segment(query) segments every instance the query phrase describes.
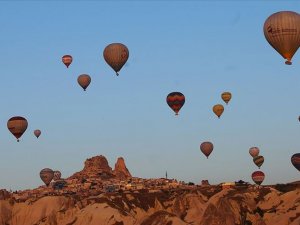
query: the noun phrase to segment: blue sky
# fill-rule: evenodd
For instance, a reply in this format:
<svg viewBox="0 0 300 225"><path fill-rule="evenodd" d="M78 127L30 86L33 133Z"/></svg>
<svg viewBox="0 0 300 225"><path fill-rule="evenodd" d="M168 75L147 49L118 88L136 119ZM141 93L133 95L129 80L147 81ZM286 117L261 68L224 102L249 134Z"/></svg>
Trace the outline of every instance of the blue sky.
<svg viewBox="0 0 300 225"><path fill-rule="evenodd" d="M300 12L300 4L296 1L223 1L115 1L74 1L54 2L50 1L0 2L0 70L1 74L0 159L0 188L15 189L33 188L42 184L38 172L46 167L61 171L64 178L82 169L85 159L97 155L105 155L112 168L119 156L123 156L132 175L146 178L163 177L167 169L170 178L198 183L204 178L215 184L225 181L235 181L241 179L252 182L251 173L257 169L248 153L249 147L258 146L266 160L261 169L266 175L264 184L289 182L300 179L300 173L290 164L290 156L300 151L300 124L298 120L299 112L300 60L299 53L295 54L292 66L285 66L283 58L266 42L262 29L265 19L274 12L286 10ZM114 42L121 42L129 48L130 55L118 78L105 62L102 55L105 46ZM19 144L6 128L8 118L18 115L26 117L30 123ZM166 96L173 91L180 91L185 95L186 101L177 118L166 103ZM224 91L229 91L234 95L219 121L212 111L212 105L222 103L220 95ZM77 83L77 76L84 73L90 74L92 82L85 93ZM212 141L215 147L213 152L207 160L198 147L204 141ZM66 54L73 55L73 62L68 70L61 61L61 57ZM33 134L33 129L40 129L42 133L38 141Z"/></svg>

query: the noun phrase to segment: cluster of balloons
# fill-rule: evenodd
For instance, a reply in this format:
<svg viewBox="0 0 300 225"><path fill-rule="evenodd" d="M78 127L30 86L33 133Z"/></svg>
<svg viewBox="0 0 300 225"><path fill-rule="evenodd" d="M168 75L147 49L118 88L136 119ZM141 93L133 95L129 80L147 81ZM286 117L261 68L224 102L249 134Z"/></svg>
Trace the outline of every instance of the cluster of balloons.
<svg viewBox="0 0 300 225"><path fill-rule="evenodd" d="M249 154L252 156L254 164L260 169L260 168L264 162L264 157L260 155L259 156L260 150L258 147L251 147L249 150ZM256 171L252 173L252 179L256 184L260 185L263 181L265 177L264 173L261 171Z"/></svg>
<svg viewBox="0 0 300 225"><path fill-rule="evenodd" d="M15 136L18 142L19 142L19 139L27 129L28 125L28 124L27 120L23 117L19 116L15 116L11 118L10 118L7 123L7 127L10 132ZM41 130L37 129L32 133L38 138L41 134Z"/></svg>
<svg viewBox="0 0 300 225"><path fill-rule="evenodd" d="M47 168L45 168L40 171L40 177L43 182L44 182L46 186L50 186L49 185L53 179L55 181L60 181L61 179L61 172L57 170L55 171L51 170L53 169Z"/></svg>
<svg viewBox="0 0 300 225"><path fill-rule="evenodd" d="M104 51L103 52L103 56L107 64L115 71L117 76L119 75L119 72L124 65L127 61L129 57L129 51L127 47L123 44L119 43L112 43L105 47ZM82 74L78 76L77 80L78 84L82 87L85 92L87 88L90 85L91 81L91 77L87 74ZM65 55L62 58L62 62L66 65L67 69L71 64L74 58L70 55Z"/></svg>
<svg viewBox="0 0 300 225"><path fill-rule="evenodd" d="M214 105L212 109L214 113L215 113L218 118L220 118L224 111L224 106L221 104L218 104ZM228 104L231 99L232 95L230 92L223 92L221 95L222 100L227 104Z"/></svg>

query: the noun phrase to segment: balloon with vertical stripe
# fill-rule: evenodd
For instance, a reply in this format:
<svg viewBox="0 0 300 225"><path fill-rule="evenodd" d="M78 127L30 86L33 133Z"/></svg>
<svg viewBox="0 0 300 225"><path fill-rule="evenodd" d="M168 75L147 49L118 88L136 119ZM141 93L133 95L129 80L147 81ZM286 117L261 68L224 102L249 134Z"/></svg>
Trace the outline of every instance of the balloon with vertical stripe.
<svg viewBox="0 0 300 225"><path fill-rule="evenodd" d="M175 113L175 115L178 115L179 112L183 105L184 105L185 101L185 96L180 92L173 92L169 93L166 99L166 101L169 106Z"/></svg>
<svg viewBox="0 0 300 225"><path fill-rule="evenodd" d="M10 118L7 123L7 127L10 132L16 137L18 142L19 142L19 139L23 134L26 130L28 126L28 124L27 120L23 117L19 116L15 116L15 117Z"/></svg>

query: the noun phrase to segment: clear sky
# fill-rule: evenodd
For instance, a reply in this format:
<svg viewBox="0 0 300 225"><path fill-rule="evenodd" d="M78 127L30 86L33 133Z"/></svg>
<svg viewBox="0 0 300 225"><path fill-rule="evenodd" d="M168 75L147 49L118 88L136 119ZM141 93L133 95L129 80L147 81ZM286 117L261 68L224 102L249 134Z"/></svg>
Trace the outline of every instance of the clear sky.
<svg viewBox="0 0 300 225"><path fill-rule="evenodd" d="M207 178L213 185L225 181L236 181L240 179L251 182L251 173L258 170L248 152L250 147L257 146L266 160L261 169L267 176L263 184L280 183L300 180L300 173L291 165L290 156L300 151L300 129L299 116L300 59L299 52L294 55L292 67L285 65L284 60L267 42L262 31L264 22L272 13L285 10L300 12L300 4L297 0L267 1L217 1L60 1L23 1L0 2L0 70L1 76L0 101L0 187L14 190L32 188L43 184L39 177L40 170L46 167L61 171L64 178L82 169L85 159L97 155L104 155L112 168L119 156L124 157L127 166L133 176L148 178L163 177L167 169L169 178L198 183ZM130 52L129 59L117 78L114 72L103 60L104 46L114 42L120 42L126 45ZM13 116L23 116L27 118L29 125L19 144L7 128L7 120ZM178 116L166 105L166 96L173 91L180 91L185 95L186 101ZM222 102L220 95L224 91L230 91L233 95L220 120L212 113L212 105ZM77 76L87 72L92 78L92 82L85 93L77 83ZM202 141L212 141L215 147L208 160L200 151L199 147ZM64 54L71 54L74 60L68 70L60 60ZM43 133L38 140L33 134L34 129L40 129Z"/></svg>

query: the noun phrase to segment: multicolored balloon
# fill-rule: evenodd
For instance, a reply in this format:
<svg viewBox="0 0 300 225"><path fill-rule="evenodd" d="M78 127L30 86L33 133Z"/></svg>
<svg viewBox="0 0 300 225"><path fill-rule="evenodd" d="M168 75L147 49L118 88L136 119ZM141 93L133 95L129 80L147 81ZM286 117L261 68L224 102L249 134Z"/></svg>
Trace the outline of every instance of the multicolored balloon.
<svg viewBox="0 0 300 225"><path fill-rule="evenodd" d="M212 143L207 141L208 142L205 142L201 143L200 148L200 149L204 155L208 158L211 153L212 152L214 147Z"/></svg>
<svg viewBox="0 0 300 225"><path fill-rule="evenodd" d="M12 134L16 137L18 142L19 142L19 139L23 134L26 130L28 126L28 124L27 120L23 117L19 116L15 116L15 117L10 118L7 123L7 127Z"/></svg>
<svg viewBox="0 0 300 225"><path fill-rule="evenodd" d="M300 153L298 153L294 154L291 158L291 162L294 167L299 171L300 171Z"/></svg>
<svg viewBox="0 0 300 225"><path fill-rule="evenodd" d="M50 168L45 168L41 170L40 173L40 177L42 181L47 185L45 186L49 186L49 185L53 178L54 174L53 170L49 169Z"/></svg>
<svg viewBox="0 0 300 225"><path fill-rule="evenodd" d="M89 85L91 82L91 77L87 74L83 74L79 75L77 79L78 83L84 90L85 92L86 90L86 89Z"/></svg>
<svg viewBox="0 0 300 225"><path fill-rule="evenodd" d="M61 178L61 172L57 170L53 172L55 173L54 174L53 179L54 181L62 179Z"/></svg>
<svg viewBox="0 0 300 225"><path fill-rule="evenodd" d="M218 117L219 119L220 117L224 111L224 108L222 104L218 104L213 106L213 111Z"/></svg>
<svg viewBox="0 0 300 225"><path fill-rule="evenodd" d="M41 130L37 129L35 131L34 129L34 134L38 139L41 134Z"/></svg>
<svg viewBox="0 0 300 225"><path fill-rule="evenodd" d="M227 104L228 104L232 97L232 94L229 92L223 92L221 96L222 100Z"/></svg>
<svg viewBox="0 0 300 225"><path fill-rule="evenodd" d="M276 13L275 13L268 17L264 24L263 31L264 29L264 34L266 39L269 43L286 61L287 66L292 64L291 60L293 56L296 52L300 46L300 16L298 13L290 11L281 11Z"/></svg>
<svg viewBox="0 0 300 225"><path fill-rule="evenodd" d="M262 171L256 171L252 173L252 180L258 185L259 185L264 181L265 175Z"/></svg>
<svg viewBox="0 0 300 225"><path fill-rule="evenodd" d="M166 99L166 101L169 106L175 113L175 115L178 115L178 113L184 104L185 102L185 96L180 92L171 92L173 93L169 93Z"/></svg>
<svg viewBox="0 0 300 225"><path fill-rule="evenodd" d="M260 155L258 156L257 156L253 158L253 162L259 167L257 168L260 168L264 162L264 157Z"/></svg>
<svg viewBox="0 0 300 225"><path fill-rule="evenodd" d="M62 58L62 62L66 65L67 69L69 67L73 60L72 56L70 55L64 55Z"/></svg>
<svg viewBox="0 0 300 225"><path fill-rule="evenodd" d="M249 149L249 153L253 158L257 156L258 156L260 151L258 147L252 147Z"/></svg>
<svg viewBox="0 0 300 225"><path fill-rule="evenodd" d="M118 71L119 72L123 66L127 61L129 57L129 51L127 47L123 44L119 43L112 43L105 47L103 54L105 60L110 67L115 71L117 76L119 75Z"/></svg>

